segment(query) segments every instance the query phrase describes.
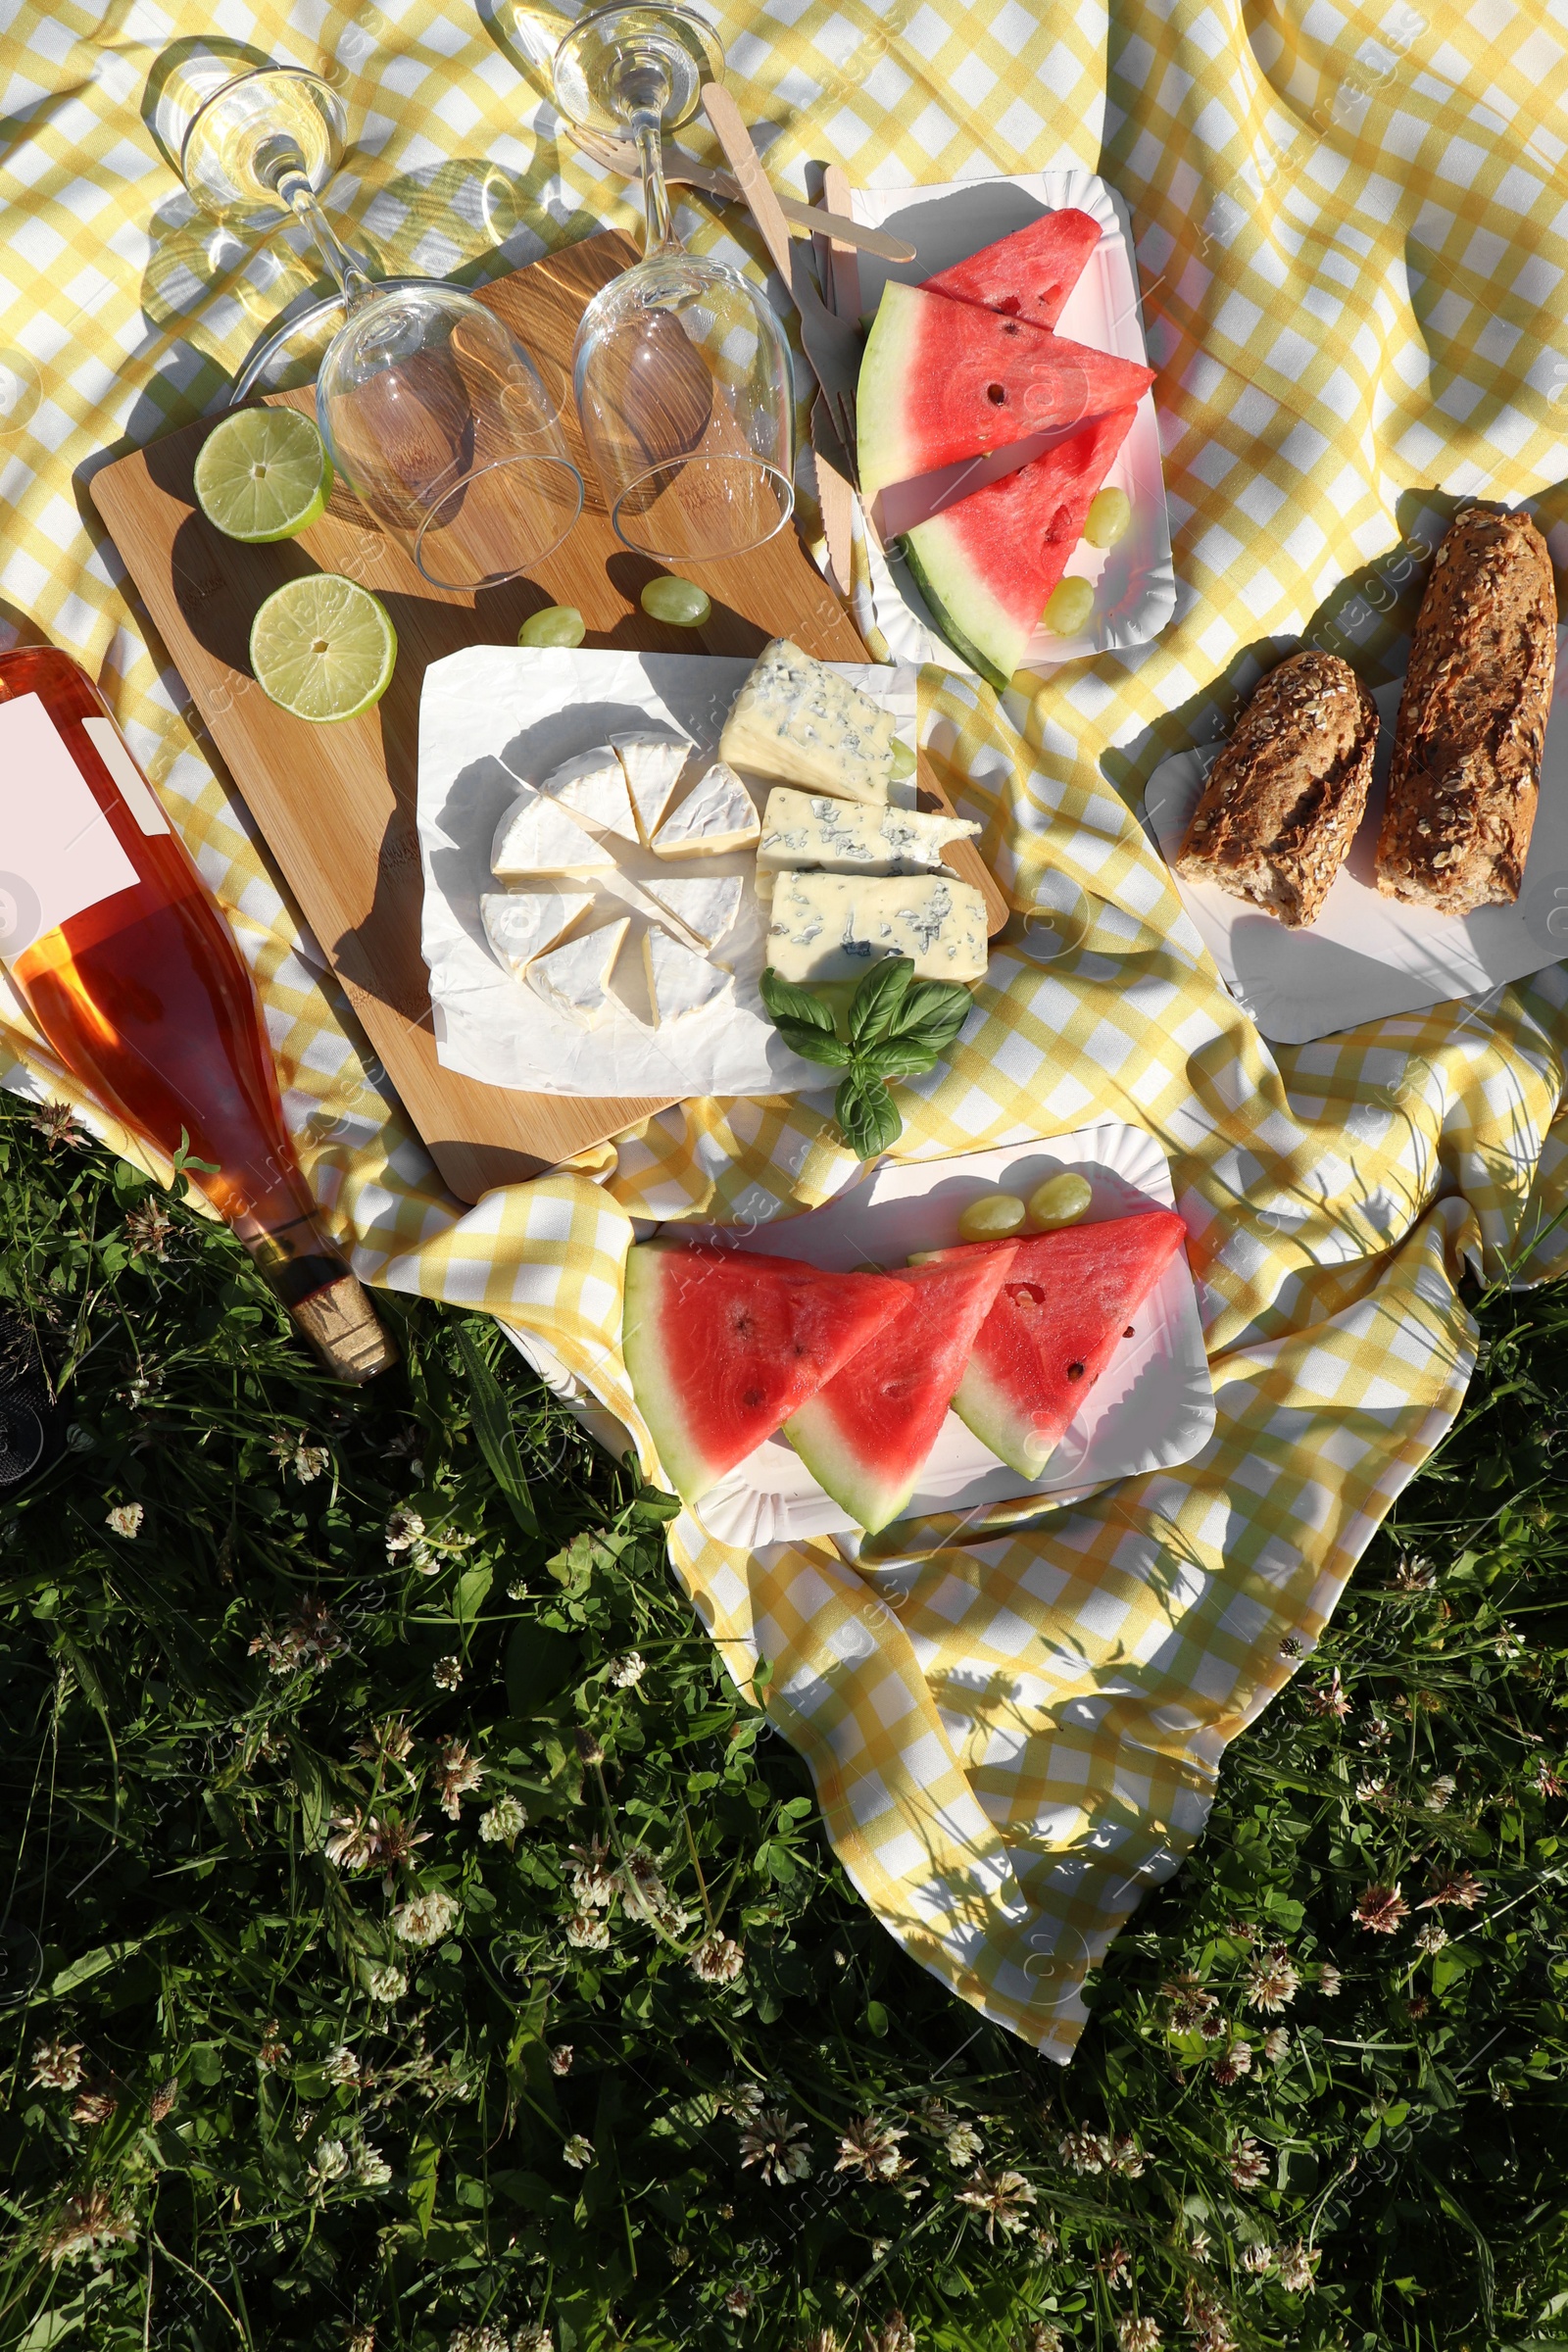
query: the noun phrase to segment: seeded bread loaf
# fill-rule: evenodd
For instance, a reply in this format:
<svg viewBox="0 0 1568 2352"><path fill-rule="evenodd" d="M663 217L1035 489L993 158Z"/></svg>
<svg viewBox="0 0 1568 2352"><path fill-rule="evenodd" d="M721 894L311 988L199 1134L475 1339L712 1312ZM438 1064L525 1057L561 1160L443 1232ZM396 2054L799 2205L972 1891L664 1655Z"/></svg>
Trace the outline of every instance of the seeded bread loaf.
<svg viewBox="0 0 1568 2352"><path fill-rule="evenodd" d="M1439 549L1413 633L1406 680L1398 713L1387 802L1376 852L1377 888L1385 895L1459 916L1484 906L1517 901L1539 799L1541 761L1555 666L1556 608L1552 570L1544 542L1529 516L1473 506L1456 516Z"/></svg>
<svg viewBox="0 0 1568 2352"><path fill-rule="evenodd" d="M1352 669L1339 656L1307 648L1286 660L1263 679L1210 772L1173 865L1189 880L1210 882L1265 909L1290 928L1305 927L1315 920L1364 813L1378 726L1375 705Z"/></svg>

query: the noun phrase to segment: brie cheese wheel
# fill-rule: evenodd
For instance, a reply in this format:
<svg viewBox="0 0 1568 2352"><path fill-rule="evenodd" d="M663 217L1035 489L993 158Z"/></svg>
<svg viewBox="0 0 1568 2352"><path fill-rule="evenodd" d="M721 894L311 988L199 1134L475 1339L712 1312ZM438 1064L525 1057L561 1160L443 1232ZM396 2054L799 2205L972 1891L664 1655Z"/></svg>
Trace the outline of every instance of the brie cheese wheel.
<svg viewBox="0 0 1568 2352"><path fill-rule="evenodd" d="M537 958L528 968L527 982L553 1009L583 1026L596 1026L612 1004L607 984L630 924L625 917L591 931Z"/></svg>
<svg viewBox="0 0 1568 2352"><path fill-rule="evenodd" d="M732 926L741 903L743 884L740 875L687 877L660 874L640 885L645 894L664 909L707 948L714 946Z"/></svg>
<svg viewBox="0 0 1568 2352"><path fill-rule="evenodd" d="M613 869L613 856L577 824L569 811L554 799L528 786L500 819L493 841L490 864L497 879L504 882L539 874L579 875Z"/></svg>
<svg viewBox="0 0 1568 2352"><path fill-rule="evenodd" d="M532 960L552 947L594 902L590 893L547 891L488 894L480 898L480 913L489 944L498 960L518 979Z"/></svg>
<svg viewBox="0 0 1568 2352"><path fill-rule="evenodd" d="M558 767L544 782L540 790L589 821L634 843L638 840L636 820L628 797L626 780L618 759L609 747L597 747Z"/></svg>
<svg viewBox="0 0 1568 2352"><path fill-rule="evenodd" d="M671 858L717 854L750 846L758 840L760 824L756 806L742 781L722 760L711 766L689 795L660 826L650 846L658 857Z"/></svg>
<svg viewBox="0 0 1568 2352"><path fill-rule="evenodd" d="M611 741L624 770L625 784L644 842L650 842L667 807L692 747L688 738L637 732L613 736Z"/></svg>
<svg viewBox="0 0 1568 2352"><path fill-rule="evenodd" d="M722 999L733 987L732 975L693 953L657 925L650 925L643 939L643 959L656 1025L663 1027Z"/></svg>

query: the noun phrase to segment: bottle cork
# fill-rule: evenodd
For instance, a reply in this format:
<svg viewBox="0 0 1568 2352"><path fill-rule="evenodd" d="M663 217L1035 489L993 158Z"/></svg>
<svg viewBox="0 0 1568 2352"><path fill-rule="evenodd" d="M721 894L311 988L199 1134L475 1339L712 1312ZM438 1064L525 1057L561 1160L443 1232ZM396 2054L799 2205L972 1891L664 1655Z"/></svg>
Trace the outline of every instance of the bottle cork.
<svg viewBox="0 0 1568 2352"><path fill-rule="evenodd" d="M376 1316L366 1290L351 1272L342 1276L290 1306L290 1312L312 1349L328 1373L347 1385L364 1385L399 1361L397 1347Z"/></svg>

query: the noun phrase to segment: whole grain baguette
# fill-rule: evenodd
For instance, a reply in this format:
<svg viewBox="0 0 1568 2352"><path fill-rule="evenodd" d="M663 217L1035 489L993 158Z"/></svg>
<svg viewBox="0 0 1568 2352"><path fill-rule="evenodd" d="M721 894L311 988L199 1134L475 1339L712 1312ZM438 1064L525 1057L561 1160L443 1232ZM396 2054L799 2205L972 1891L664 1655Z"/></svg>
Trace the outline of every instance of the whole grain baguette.
<svg viewBox="0 0 1568 2352"><path fill-rule="evenodd" d="M1173 866L1192 881L1208 881L1266 909L1289 928L1314 922L1363 816L1378 729L1376 707L1353 670L1339 657L1310 647L1287 659L1264 678L1211 769Z"/></svg>
<svg viewBox="0 0 1568 2352"><path fill-rule="evenodd" d="M1555 668L1556 608L1552 570L1544 539L1529 516L1477 506L1459 514L1439 548L1414 629L1396 728L1386 808L1376 851L1376 887L1385 895L1455 915L1517 900L1539 800L1541 761Z"/></svg>

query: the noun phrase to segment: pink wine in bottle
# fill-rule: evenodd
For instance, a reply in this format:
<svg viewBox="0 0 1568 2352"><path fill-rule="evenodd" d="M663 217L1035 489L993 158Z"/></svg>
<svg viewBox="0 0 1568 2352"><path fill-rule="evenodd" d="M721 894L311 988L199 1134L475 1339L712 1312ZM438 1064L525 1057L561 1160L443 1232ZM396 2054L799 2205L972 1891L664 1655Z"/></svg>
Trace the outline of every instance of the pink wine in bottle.
<svg viewBox="0 0 1568 2352"><path fill-rule="evenodd" d="M276 1079L253 981L226 921L131 755L101 694L80 666L58 649L27 647L0 654L0 956L38 1028L63 1063L117 1117L172 1158L187 1136L193 1181L230 1223L324 1365L342 1381L365 1382L396 1360L396 1350L336 1246L323 1233L283 1121Z"/></svg>

